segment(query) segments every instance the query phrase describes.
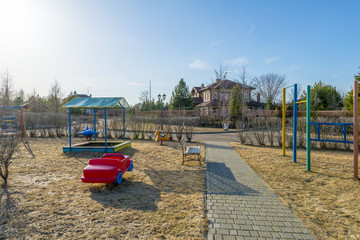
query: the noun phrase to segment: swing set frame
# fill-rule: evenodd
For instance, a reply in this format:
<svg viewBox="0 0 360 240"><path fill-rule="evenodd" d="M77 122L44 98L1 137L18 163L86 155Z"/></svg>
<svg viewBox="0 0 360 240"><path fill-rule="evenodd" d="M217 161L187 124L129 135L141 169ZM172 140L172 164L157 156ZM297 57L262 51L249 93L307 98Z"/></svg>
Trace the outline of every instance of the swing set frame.
<svg viewBox="0 0 360 240"><path fill-rule="evenodd" d="M353 177L358 179L358 152L359 144L358 127L359 129L358 120L358 81L355 80L353 87L353 123L328 123L312 122L310 121L311 107L311 96L310 85L307 86L307 99L302 101L297 101L297 84L292 85L285 88L283 88L283 100L282 123L282 155L285 156L286 132L286 89L292 87L294 88L293 123L293 162L296 162L297 158L297 104L302 103L306 103L306 147L307 163L306 165L307 171L311 171L311 148L310 141L335 142L342 143L346 143L353 144ZM320 125L328 125L339 126L343 134L343 140L325 139L321 139ZM346 138L346 126L353 126L353 141L348 141ZM315 130L317 134L317 138L311 138L310 135L311 126L314 126Z"/></svg>

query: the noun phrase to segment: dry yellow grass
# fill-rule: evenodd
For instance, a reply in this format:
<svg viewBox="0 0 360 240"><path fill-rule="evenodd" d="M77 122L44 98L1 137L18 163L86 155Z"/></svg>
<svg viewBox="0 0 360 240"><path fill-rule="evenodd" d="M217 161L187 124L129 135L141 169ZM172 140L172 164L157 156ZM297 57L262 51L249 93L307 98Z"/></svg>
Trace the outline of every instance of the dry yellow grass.
<svg viewBox="0 0 360 240"><path fill-rule="evenodd" d="M1 197L0 202L0 238L19 239L115 239L205 239L206 223L204 213L204 165L199 166L198 162L190 162L181 166L182 157L179 142L166 142L166 146L161 146L157 143L150 141L133 141L131 150L123 152L133 157L134 165L134 171L125 173L123 182L119 185L113 184L89 184L81 182L82 171L90 158L98 157L103 154L89 153L80 153L64 154L61 147L67 144L67 139L31 139L30 145L36 158L34 158L22 147L11 168L8 190L0 188Z"/></svg>
<svg viewBox="0 0 360 240"><path fill-rule="evenodd" d="M360 239L360 206L359 202L360 190L360 182L352 178L352 152L338 151L332 151L328 150L324 151L317 150L312 152L312 172L306 172L306 150L298 150L298 163L292 163L292 151L288 149L288 156L281 156L281 148L275 148L241 145L238 143L231 143L242 157L264 180L297 214L308 228L313 232L318 239Z"/></svg>

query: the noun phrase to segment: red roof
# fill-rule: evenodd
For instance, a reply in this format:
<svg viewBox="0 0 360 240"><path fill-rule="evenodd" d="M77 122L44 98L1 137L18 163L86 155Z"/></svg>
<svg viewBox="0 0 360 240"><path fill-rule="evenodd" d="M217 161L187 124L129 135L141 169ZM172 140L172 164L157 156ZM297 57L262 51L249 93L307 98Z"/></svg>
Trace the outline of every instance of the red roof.
<svg viewBox="0 0 360 240"><path fill-rule="evenodd" d="M253 90L256 88L249 86L229 80L223 80L217 83L216 82L211 84L204 88L197 91L203 91L211 89L231 89L236 85L238 84L240 87L241 88L250 88L248 89Z"/></svg>

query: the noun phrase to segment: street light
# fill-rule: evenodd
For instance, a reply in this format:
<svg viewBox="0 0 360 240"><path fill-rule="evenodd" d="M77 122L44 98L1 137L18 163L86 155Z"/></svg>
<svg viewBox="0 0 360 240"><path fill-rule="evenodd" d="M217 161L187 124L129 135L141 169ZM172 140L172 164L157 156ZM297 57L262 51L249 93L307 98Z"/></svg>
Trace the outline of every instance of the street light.
<svg viewBox="0 0 360 240"><path fill-rule="evenodd" d="M158 93L158 98L159 102L161 102L165 101L166 97L166 96L165 92L163 95L159 94ZM160 113L161 117L161 130L163 130L163 112L165 105L161 108L161 115Z"/></svg>

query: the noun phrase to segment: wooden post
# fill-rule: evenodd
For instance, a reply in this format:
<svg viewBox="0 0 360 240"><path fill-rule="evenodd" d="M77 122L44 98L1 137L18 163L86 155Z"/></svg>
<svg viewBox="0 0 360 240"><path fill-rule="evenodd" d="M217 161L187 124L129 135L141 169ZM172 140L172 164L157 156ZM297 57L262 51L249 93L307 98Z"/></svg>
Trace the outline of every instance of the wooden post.
<svg viewBox="0 0 360 240"><path fill-rule="evenodd" d="M294 94L293 113L293 162L296 162L297 154L297 84L294 84Z"/></svg>
<svg viewBox="0 0 360 240"><path fill-rule="evenodd" d="M359 142L358 137L358 81L355 80L354 82L353 91L353 131L354 135L353 144L353 151L354 169L354 178L358 178L358 146Z"/></svg>
<svg viewBox="0 0 360 240"><path fill-rule="evenodd" d="M286 90L287 89L283 88L283 101L282 118L282 155L285 156L285 139L286 135L285 137L286 125Z"/></svg>

